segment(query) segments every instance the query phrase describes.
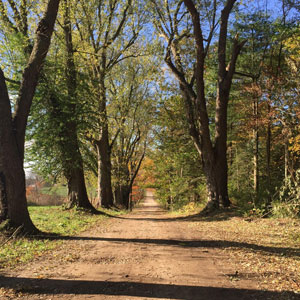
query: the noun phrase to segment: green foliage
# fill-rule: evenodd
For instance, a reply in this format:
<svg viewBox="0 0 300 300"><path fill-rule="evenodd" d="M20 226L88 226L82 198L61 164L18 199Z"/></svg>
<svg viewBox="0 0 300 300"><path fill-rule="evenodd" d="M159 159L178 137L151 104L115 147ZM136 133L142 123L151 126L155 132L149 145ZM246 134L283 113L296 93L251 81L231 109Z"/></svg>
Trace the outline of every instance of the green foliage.
<svg viewBox="0 0 300 300"><path fill-rule="evenodd" d="M279 190L279 194L277 199L272 203L272 212L273 216L278 217L300 217L300 169L295 172L295 177L293 178L290 176L285 180Z"/></svg>
<svg viewBox="0 0 300 300"><path fill-rule="evenodd" d="M229 143L228 152L230 160L229 171L229 186L230 196L234 203L249 214L261 216L268 215L272 201L278 217L281 209L285 210L284 214L291 210L290 215L295 215L295 207L288 205L278 198L278 191L283 189L288 174L295 178L295 170L299 168L297 153L292 151L297 148L297 131L295 125L299 123L299 109L298 104L299 90L295 85L294 72L291 66L295 67L295 63L289 63L293 56L297 51L297 26L286 16L275 20L258 11L253 14L240 15L234 27L233 32L240 33L248 40L239 59L238 70L233 87L232 100L229 111ZM256 141L258 145L258 158L257 162L258 180L258 190L254 191L254 158ZM255 114L253 105L256 100L258 104L258 110ZM254 140L257 133L258 141Z"/></svg>
<svg viewBox="0 0 300 300"><path fill-rule="evenodd" d="M150 156L154 162L152 169L152 175L155 179L156 194L159 201L167 208L173 210L179 209L187 205L191 202L199 202L204 200L206 195L204 187L204 179L198 154L188 133L182 98L178 96L167 96L162 97L159 109L156 127L157 143ZM167 89L168 93L171 91Z"/></svg>
<svg viewBox="0 0 300 300"><path fill-rule="evenodd" d="M91 193L94 198L97 172L97 154L93 142L101 135L101 101L100 80L104 80L105 101L110 143L114 142L111 152L113 182L114 188L128 184L147 143L150 157L155 163L150 172L155 179L155 186L161 202L170 209L176 209L205 199L206 194L204 177L201 168L201 162L189 135L185 109L174 79L161 63L165 54L163 50L166 42L161 34L156 36L152 23L161 32L158 18L164 18L162 25L166 33L170 32L169 18L177 11L179 26L178 50L182 55L182 70L189 80L193 77L194 43L191 36L192 22L182 3L179 7L177 1L117 1L115 6L111 6L112 1L96 1L80 2L69 0L62 4L56 31L32 108L27 133L28 146L25 159L32 165L35 172L54 182L60 181L67 163L75 164L72 141L67 138L66 129L72 123L78 137L80 151L83 157ZM296 171L300 167L299 106L299 25L295 21L295 12L291 14L287 3L283 3L286 9L283 15L274 17L259 9L242 13L237 4L229 24L230 32L228 38L227 63L235 35L247 40L239 59L231 91L228 113L228 134L229 190L231 202L250 214L263 215L269 208L272 201L272 214L279 216L299 214L298 175ZM11 30L2 15L8 12L12 23L16 21L7 1L4 1L4 11L0 12L1 31L0 59L5 73L11 80L8 84L13 106L22 70L26 61L26 47L31 44L36 24L33 14L38 15L46 2L27 1L28 9L34 13L28 15L28 32L26 36ZM205 61L205 91L211 131L215 125L214 121L218 57L217 44L214 36ZM63 30L65 5L69 6L77 84L75 94L69 95L66 73L67 56ZM213 3L208 1L196 3L200 13L205 38L213 17ZM254 171L253 159L255 144L254 131L257 127L258 140L258 162L259 184L258 191L254 191L253 177ZM258 102L257 116L253 111L253 100ZM267 152L267 140L270 136L269 159ZM216 12L216 19L220 17L220 8Z"/></svg>
<svg viewBox="0 0 300 300"><path fill-rule="evenodd" d="M76 166L77 161L74 155L74 136L83 137L89 125L84 117L89 112L89 106L86 100L88 89L85 83L86 77L84 74L79 74L77 88L78 92L75 91L73 96L68 95L67 83L65 75L65 60L62 53L59 52L62 45L57 41L53 43L52 50L48 58L47 63L44 68L44 75L40 84L33 103L29 120L27 135L28 145L26 153L26 159L31 165L34 171L48 181L56 182L62 178L65 174L66 165ZM79 146L86 142L79 138ZM90 121L94 120L92 113L89 113ZM70 136L72 128L74 133Z"/></svg>
<svg viewBox="0 0 300 300"><path fill-rule="evenodd" d="M157 87L154 80L157 75L158 67L155 63L149 61L149 57L143 58L133 58L120 63L115 68L109 81L111 87L108 93L108 97L110 104L108 107L110 133L114 142L111 153L112 167L112 184L114 190L118 190L122 187L130 190L134 179L145 155L147 147L150 147L151 141L152 125L155 115L157 97L153 91Z"/></svg>

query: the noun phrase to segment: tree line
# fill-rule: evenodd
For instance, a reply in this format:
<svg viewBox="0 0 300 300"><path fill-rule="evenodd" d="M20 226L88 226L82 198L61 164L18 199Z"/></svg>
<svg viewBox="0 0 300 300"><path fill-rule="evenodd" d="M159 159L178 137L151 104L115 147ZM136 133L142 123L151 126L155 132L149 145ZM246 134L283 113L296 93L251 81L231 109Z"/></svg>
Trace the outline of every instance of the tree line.
<svg viewBox="0 0 300 300"><path fill-rule="evenodd" d="M195 52L187 52L185 39L189 41L191 29L183 26L176 26L183 31L169 34L167 46L172 59L170 68L178 78L182 95L178 96L178 85L162 85L163 99L160 112L157 151L152 153L159 197L168 208L178 208L191 202L201 202L206 197L213 199L211 195L219 195L205 188L208 178L207 169L211 160L216 173L216 179L223 180L224 194L228 193L231 204L237 205L243 209L264 215L295 216L299 214L299 75L299 6L291 1L277 2L279 6L275 16L270 11L260 8L245 10L240 6L233 7L229 21L225 56L227 65L225 69L220 70L220 63L224 62L224 51L220 50L222 26L222 11L218 19L214 13L219 13L214 3L207 3L203 10L202 25L205 19L210 23L205 27L204 46L200 46L204 69L203 73L204 83L200 81L205 101L199 102L206 106L195 108L197 101L193 102L183 93L187 93L189 80L194 90L189 93L200 92L201 88L196 89L198 72L197 67L197 59ZM226 95L230 89L222 90L221 84L226 86L226 80L222 75L229 76L234 56L238 54L231 82L229 99L220 102L220 95ZM219 196L219 200L211 202L211 206L228 206L227 197ZM219 36L210 38L210 29L218 22ZM168 9L163 9L166 13L165 20L182 20L178 15L180 11L176 10L177 16L168 16ZM204 142L212 149L211 158L205 158ZM189 138L199 132L202 149L197 146L197 137ZM224 168L217 163L219 159L224 159ZM198 111L208 114L204 117L198 117ZM165 166L160 156L169 162ZM201 163L204 167L194 169ZM190 26L194 27L194 19ZM209 132L208 137L202 136Z"/></svg>
<svg viewBox="0 0 300 300"><path fill-rule="evenodd" d="M299 183L298 173L299 137L297 130L299 114L299 95L297 72L299 68L299 25L296 20L300 9L294 1L282 1L282 13L274 18L259 9L254 13L248 11L235 0L219 1L184 1L82 0L42 1L38 4L34 1L0 0L1 37L0 154L0 198L1 220L14 227L23 226L25 231L37 232L28 215L25 187L24 158L31 162L36 172L53 182L64 178L68 188L68 207L76 206L97 213L87 194L86 177L97 178L98 204L107 208L117 205L130 208L130 195L134 182L146 156L155 161L148 176L155 177L155 186L161 199L170 207L185 202L200 201L206 194L207 202L205 212L238 202L250 191L250 201L255 206L263 204L270 207L275 192L285 180L282 189L290 185L288 193ZM29 145L25 155L25 138ZM249 184L249 175L254 181Z"/></svg>

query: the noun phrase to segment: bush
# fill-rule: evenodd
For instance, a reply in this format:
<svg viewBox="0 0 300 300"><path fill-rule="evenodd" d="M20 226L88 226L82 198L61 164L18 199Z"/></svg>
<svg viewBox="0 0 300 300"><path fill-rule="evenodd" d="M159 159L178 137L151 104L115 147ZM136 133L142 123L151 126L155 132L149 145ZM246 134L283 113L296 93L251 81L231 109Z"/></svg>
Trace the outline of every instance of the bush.
<svg viewBox="0 0 300 300"><path fill-rule="evenodd" d="M65 202L64 200L65 198L60 196L56 194L52 194L54 195L40 193L39 191L35 190L31 190L29 193L27 190L27 201L29 206L57 206L61 205Z"/></svg>
<svg viewBox="0 0 300 300"><path fill-rule="evenodd" d="M279 191L279 195L277 200L272 203L272 214L277 217L300 217L300 169L295 172L295 176L292 178L291 176L286 179L283 184Z"/></svg>

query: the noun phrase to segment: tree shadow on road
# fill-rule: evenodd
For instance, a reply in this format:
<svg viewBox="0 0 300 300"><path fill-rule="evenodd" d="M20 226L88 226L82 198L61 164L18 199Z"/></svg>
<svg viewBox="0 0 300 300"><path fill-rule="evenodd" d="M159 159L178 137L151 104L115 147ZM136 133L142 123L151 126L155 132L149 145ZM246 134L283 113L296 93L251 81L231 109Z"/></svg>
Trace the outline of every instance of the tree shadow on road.
<svg viewBox="0 0 300 300"><path fill-rule="evenodd" d="M190 215L184 216L176 216L168 215L168 212L159 206L149 206L145 207L142 207L133 211L133 213L127 216L112 216L110 217L135 221L146 221L169 222L175 222L179 221L194 222L199 222L204 221L206 222L225 221L237 216L239 215L236 209L227 208L223 209L220 209L209 214L204 214L201 212ZM146 217L149 215L151 217Z"/></svg>
<svg viewBox="0 0 300 300"><path fill-rule="evenodd" d="M145 297L161 299L163 298L171 299L204 300L217 300L224 299L228 300L255 299L297 299L296 294L287 291L283 292L266 291L246 289L224 288L200 286L193 286L156 283L148 283L125 281L116 282L106 281L63 280L59 279L38 279L30 278L8 277L0 276L0 288L13 289L16 294L35 295L41 294L52 295L107 295L114 296Z"/></svg>
<svg viewBox="0 0 300 300"><path fill-rule="evenodd" d="M263 253L268 254L274 254L279 256L296 257L300 257L300 248L276 247L264 246L250 243L233 241L221 240L189 240L181 239L183 240L171 239L144 239L132 238L128 239L124 238L104 237L96 237L74 236L62 236L57 235L53 236L47 236L46 239L59 240L80 240L105 242L126 243L131 243L142 244L172 246L188 248L220 248L218 249L232 248L249 249L254 251Z"/></svg>

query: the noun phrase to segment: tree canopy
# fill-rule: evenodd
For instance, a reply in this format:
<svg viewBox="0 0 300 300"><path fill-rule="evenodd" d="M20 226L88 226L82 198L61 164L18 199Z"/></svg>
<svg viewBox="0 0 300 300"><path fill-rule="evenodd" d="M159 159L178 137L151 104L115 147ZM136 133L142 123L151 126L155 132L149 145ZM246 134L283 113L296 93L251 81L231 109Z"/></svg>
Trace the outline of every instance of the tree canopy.
<svg viewBox="0 0 300 300"><path fill-rule="evenodd" d="M268 1L259 1L260 5L240 3L235 0L217 1L196 0L166 1L99 0L87 1L80 0L46 1L8 1L0 0L0 58L1 62L0 129L0 197L1 220L9 220L18 227L26 223L33 230L26 206L24 160L25 132L27 143L25 158L36 172L49 182L63 182L68 187L68 207L77 206L96 213L94 206L110 207L114 206L131 207L132 190L135 185L155 187L160 200L168 209L175 209L191 203L205 203L205 213L232 205L269 213L300 214L299 184L300 156L299 56L300 52L299 27L299 7L296 1L276 1L274 8ZM89 199L86 184L88 177L97 191L97 199ZM15 181L22 182L18 191L13 188ZM139 182L139 172L149 177Z"/></svg>

